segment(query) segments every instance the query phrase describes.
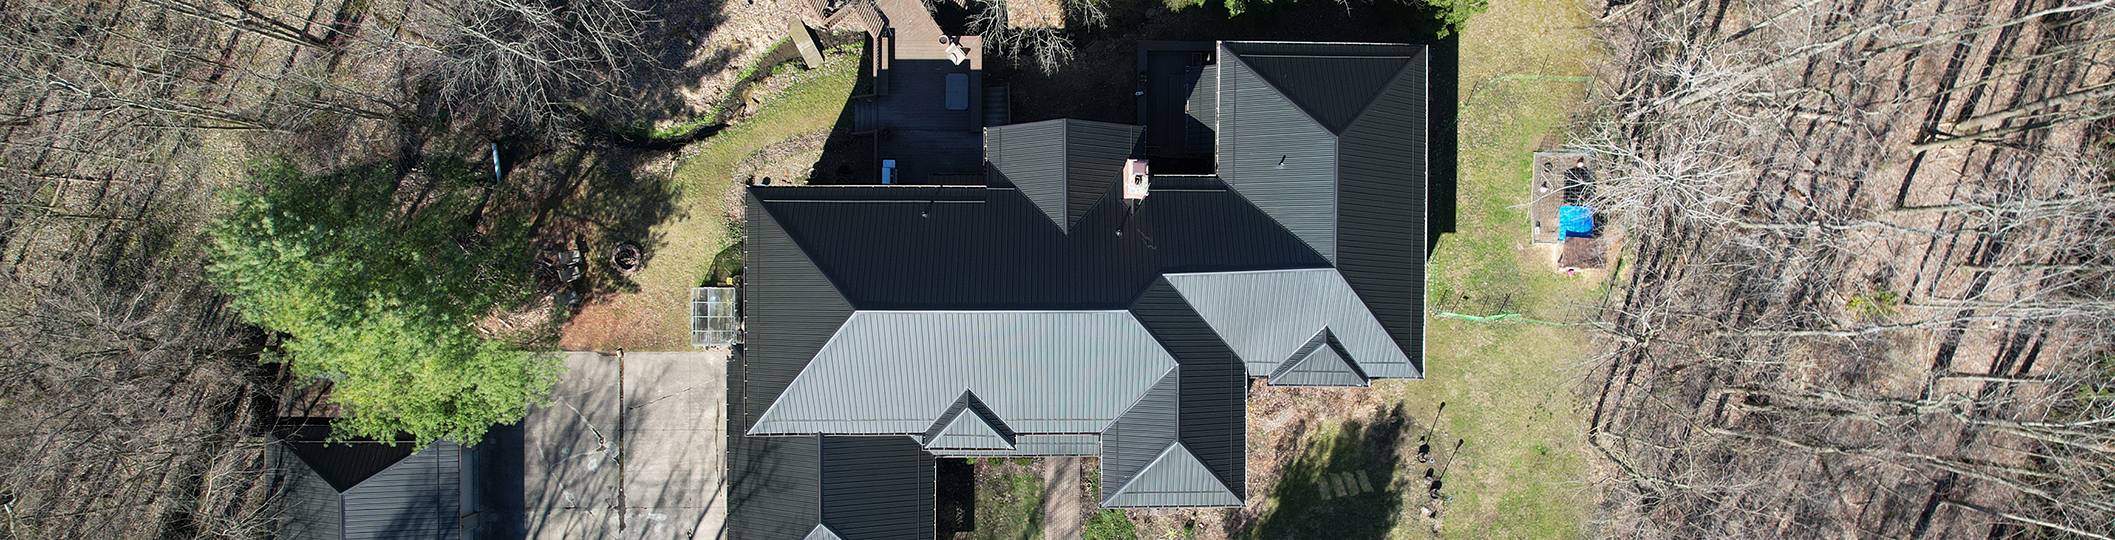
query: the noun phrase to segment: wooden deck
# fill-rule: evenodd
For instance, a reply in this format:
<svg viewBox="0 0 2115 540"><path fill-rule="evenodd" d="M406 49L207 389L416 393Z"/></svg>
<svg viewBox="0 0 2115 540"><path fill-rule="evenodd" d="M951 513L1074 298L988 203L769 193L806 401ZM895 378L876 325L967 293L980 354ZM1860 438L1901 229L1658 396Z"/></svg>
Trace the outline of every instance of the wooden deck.
<svg viewBox="0 0 2115 540"><path fill-rule="evenodd" d="M919 0L879 0L874 3L889 26L875 36L876 51L870 68L874 83L871 124L877 131L877 161L891 159L898 161L897 178L907 184L959 183L970 175L981 174L984 116L981 41L977 36L946 36ZM948 77L959 74L967 78L967 109L951 110L946 107ZM966 60L958 64L948 57L948 49L956 42L966 49Z"/></svg>

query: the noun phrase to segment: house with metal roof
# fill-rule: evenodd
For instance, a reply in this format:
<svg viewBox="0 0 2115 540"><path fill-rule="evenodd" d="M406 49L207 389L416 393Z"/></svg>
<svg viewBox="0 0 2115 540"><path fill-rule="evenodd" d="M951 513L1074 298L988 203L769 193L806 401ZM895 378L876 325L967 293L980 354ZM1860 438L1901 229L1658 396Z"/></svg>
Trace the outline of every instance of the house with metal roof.
<svg viewBox="0 0 2115 540"><path fill-rule="evenodd" d="M1208 170L1169 175L1150 167L1152 127L1065 119L984 128L982 185L755 186L747 194L743 346L728 368L729 531L732 538L933 538L934 461L965 456L1100 456L1102 506L1115 508L1240 506L1246 502L1245 401L1250 385L1361 387L1374 379L1423 377L1427 52L1422 45L1221 41L1201 65L1170 71L1190 79L1143 87L1181 89L1185 134L1165 140L1212 140Z"/></svg>

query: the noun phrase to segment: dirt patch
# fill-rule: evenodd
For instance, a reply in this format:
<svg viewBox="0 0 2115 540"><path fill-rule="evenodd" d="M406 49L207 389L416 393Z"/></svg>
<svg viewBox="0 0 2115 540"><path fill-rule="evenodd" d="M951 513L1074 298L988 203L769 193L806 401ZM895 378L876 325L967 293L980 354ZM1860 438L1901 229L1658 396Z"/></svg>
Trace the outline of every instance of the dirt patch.
<svg viewBox="0 0 2115 540"><path fill-rule="evenodd" d="M741 185L753 180L757 183L770 185L805 184L811 168L822 156L824 143L828 138L829 132L817 132L804 135L765 147L742 160L731 172L731 176L736 182L735 191L739 193Z"/></svg>
<svg viewBox="0 0 2115 540"><path fill-rule="evenodd" d="M1393 442L1366 449L1388 454L1383 456L1368 455L1358 461L1389 463L1411 468L1422 467L1416 456L1419 438L1425 436L1430 417L1397 423L1375 421L1395 414L1391 394L1380 389L1275 387L1256 383L1250 389L1247 421L1247 504L1242 508L1126 510L1143 538L1191 538L1209 540L1239 536L1255 530L1275 506L1284 506L1289 490L1281 485L1289 467L1314 458L1313 445L1321 432L1349 425L1362 425L1389 432L1363 434L1361 439L1379 439ZM1389 489L1389 481L1373 473L1361 487L1356 480L1347 483L1342 496L1366 494L1406 501L1423 501L1414 490L1406 496L1379 492ZM1344 464L1324 461L1332 474L1317 478L1295 478L1295 483L1323 485L1324 497L1335 498L1336 481L1352 477L1343 475ZM1431 434L1434 439L1445 438L1446 433Z"/></svg>
<svg viewBox="0 0 2115 540"><path fill-rule="evenodd" d="M1032 538L1043 530L1046 487L1040 461L1034 458L1017 457L1013 458L976 458L969 461L976 470L973 529L953 535L958 539L990 540Z"/></svg>

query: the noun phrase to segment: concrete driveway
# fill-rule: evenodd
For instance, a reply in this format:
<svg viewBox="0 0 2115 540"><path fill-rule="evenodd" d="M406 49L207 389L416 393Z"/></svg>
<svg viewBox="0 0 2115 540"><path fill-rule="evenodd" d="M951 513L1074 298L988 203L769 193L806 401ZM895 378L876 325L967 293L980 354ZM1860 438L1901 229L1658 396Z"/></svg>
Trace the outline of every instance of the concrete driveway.
<svg viewBox="0 0 2115 540"><path fill-rule="evenodd" d="M724 442L725 350L675 353L566 354L567 375L555 386L552 404L532 409L524 422L524 507L527 537L552 539L723 538L725 517Z"/></svg>

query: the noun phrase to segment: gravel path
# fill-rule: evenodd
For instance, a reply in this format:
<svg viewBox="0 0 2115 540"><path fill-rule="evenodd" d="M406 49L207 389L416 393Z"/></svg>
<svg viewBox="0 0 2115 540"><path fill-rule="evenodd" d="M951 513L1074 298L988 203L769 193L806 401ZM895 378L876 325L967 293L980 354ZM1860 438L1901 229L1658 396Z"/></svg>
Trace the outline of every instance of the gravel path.
<svg viewBox="0 0 2115 540"><path fill-rule="evenodd" d="M1085 521L1082 500L1081 469L1078 458L1046 458L1041 461L1041 471L1045 486L1043 501L1044 529L1043 538L1052 540L1081 538Z"/></svg>

